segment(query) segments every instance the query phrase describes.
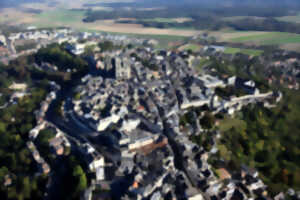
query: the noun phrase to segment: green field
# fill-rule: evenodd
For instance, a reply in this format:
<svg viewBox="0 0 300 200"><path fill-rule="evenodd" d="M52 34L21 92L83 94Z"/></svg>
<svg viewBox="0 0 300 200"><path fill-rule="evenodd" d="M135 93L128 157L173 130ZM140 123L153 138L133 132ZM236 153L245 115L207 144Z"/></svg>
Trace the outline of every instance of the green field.
<svg viewBox="0 0 300 200"><path fill-rule="evenodd" d="M55 27L59 25L70 25L76 23L81 22L84 17L85 11L71 10L62 9L58 9L56 10L43 12L40 14L39 14L36 16L38 20L36 21L34 25L41 28L44 27Z"/></svg>
<svg viewBox="0 0 300 200"><path fill-rule="evenodd" d="M199 51L202 47L200 45L194 44L187 44L182 46L178 49L182 50L186 50Z"/></svg>
<svg viewBox="0 0 300 200"><path fill-rule="evenodd" d="M231 17L223 17L222 19L223 21L232 22L238 20L242 20L250 18L253 19L260 19L262 20L266 18L264 17L249 16L235 16Z"/></svg>
<svg viewBox="0 0 300 200"><path fill-rule="evenodd" d="M279 32L272 32L268 33L263 33L259 35L248 36L244 36L231 39L230 41L233 42L252 42L257 43L263 45L273 45L277 44L278 45L282 44L295 43L300 43L300 34L285 33Z"/></svg>
<svg viewBox="0 0 300 200"><path fill-rule="evenodd" d="M258 56L262 54L264 52L261 50L252 49L248 49L234 48L228 47L226 48L224 53L229 54L233 54L240 53L249 55Z"/></svg>

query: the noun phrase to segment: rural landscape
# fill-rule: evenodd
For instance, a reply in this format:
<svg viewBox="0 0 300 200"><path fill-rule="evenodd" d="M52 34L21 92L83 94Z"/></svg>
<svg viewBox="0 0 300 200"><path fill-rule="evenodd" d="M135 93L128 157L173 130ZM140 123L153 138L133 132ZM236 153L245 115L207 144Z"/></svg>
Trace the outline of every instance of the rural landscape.
<svg viewBox="0 0 300 200"><path fill-rule="evenodd" d="M300 200L300 1L293 0L121 0L7 0L0 3L0 200Z"/></svg>
<svg viewBox="0 0 300 200"><path fill-rule="evenodd" d="M27 3L12 8L10 7L2 9L0 16L0 23L5 24L31 26L43 28L68 27L83 31L98 32L106 32L118 34L138 35L143 36L155 35L157 37L163 35L180 36L182 40L183 38L206 33L219 42L225 42L230 45L241 44L245 45L252 52L251 47L264 45L271 46L277 46L283 49L295 51L300 51L300 33L296 32L298 25L300 28L300 13L295 11L291 13L278 13L274 12L272 16L262 17L262 11L250 11L250 16L235 16L235 14L239 15L241 11L234 13L224 13L222 17L216 20L209 14L205 14L194 17L195 14L187 8L182 11L175 14L177 7L166 5L171 7L165 12L160 12L164 7L164 3L159 7L160 4L154 2L150 5L142 1L136 4L132 3L132 5L126 1L101 1L103 2L75 0L71 2L67 1L49 1L51 0L38 3ZM253 23L248 27L253 26L253 30L244 30L238 24L243 22L248 19L253 20L244 24L245 28L248 23ZM138 10L137 19L128 11L123 10L131 5L133 10ZM268 23L267 21L272 19L277 21ZM291 26L292 32L288 30L290 28L281 28ZM274 27L279 23L287 23L278 25L279 28ZM266 30L266 26L271 26L270 30ZM237 52L238 48L232 51L227 52ZM102 15L97 17L97 12ZM149 15L150 11L155 12ZM192 22L197 20L197 24ZM237 26L233 23L238 22ZM206 21L203 23L198 21ZM254 6L253 10L257 9ZM146 18L142 19L143 15ZM96 18L91 20L89 18ZM180 39L175 37L176 40Z"/></svg>

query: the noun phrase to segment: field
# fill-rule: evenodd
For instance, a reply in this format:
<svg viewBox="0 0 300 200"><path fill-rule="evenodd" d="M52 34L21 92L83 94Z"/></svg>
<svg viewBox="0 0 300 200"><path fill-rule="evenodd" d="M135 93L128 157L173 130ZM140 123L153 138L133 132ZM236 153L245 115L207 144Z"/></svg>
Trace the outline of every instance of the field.
<svg viewBox="0 0 300 200"><path fill-rule="evenodd" d="M29 24L33 22L34 20L35 15L34 14L26 13L23 12L12 8L5 8L7 9L2 9L0 12L0 23L8 25L15 25L20 24L27 23Z"/></svg>
<svg viewBox="0 0 300 200"><path fill-rule="evenodd" d="M293 43L299 43L300 41L300 34L283 33L275 32L271 32L267 33L264 33L259 35L245 36L234 38L230 40L233 42L253 42L265 45L278 44L278 45L282 44Z"/></svg>
<svg viewBox="0 0 300 200"><path fill-rule="evenodd" d="M258 56L262 54L264 52L261 50L252 49L248 49L234 48L228 47L226 48L224 53L228 54L232 54L241 53L254 56Z"/></svg>
<svg viewBox="0 0 300 200"><path fill-rule="evenodd" d="M241 43L253 45L277 45L283 49L300 51L300 34L283 33L275 32L245 31L237 31L229 29L225 29L218 31L194 30L190 28L168 28L164 29L151 27L144 27L140 24L131 23L131 24L118 23L117 20L100 20L90 23L84 23L85 11L81 10L70 10L76 8L82 8L82 4L87 3L92 3L99 2L96 0L90 0L86 1L82 0L75 0L73 1L63 0L53 8L46 3L32 4L24 4L24 6L19 9L14 8L4 9L0 10L0 23L14 25L24 24L26 26L36 26L39 28L66 26L81 31L106 32L119 34L148 36L157 35L162 43L161 47L165 46L168 42L177 40L177 38L170 38L167 36L178 36L182 38L196 35L204 32L208 32L210 36L214 36L219 42L224 42ZM151 19L143 19L147 21L170 23L175 22L180 23L191 20L191 18L155 18ZM234 49L227 49L227 53L235 53L240 52L252 55L258 55L260 52L248 50ZM281 18L279 20L295 21L300 20L300 14L297 16L289 16ZM222 20L230 21L233 20L237 20L245 18L244 16L239 16L235 17L226 17ZM27 8L42 10L40 14L26 12ZM197 51L199 47L192 45L188 45L182 48ZM113 2L114 0L103 0L103 2ZM99 9L111 9L107 8L99 7Z"/></svg>
<svg viewBox="0 0 300 200"><path fill-rule="evenodd" d="M218 32L212 32L209 34L215 37L216 37L217 41L223 42L221 41L236 43L242 43L252 45L278 45L280 48L288 50L296 51L300 51L300 34L287 33L281 32L270 32L248 31L220 31Z"/></svg>
<svg viewBox="0 0 300 200"><path fill-rule="evenodd" d="M143 21L152 22L168 23L182 23L193 20L190 18L154 18L152 19L143 19Z"/></svg>
<svg viewBox="0 0 300 200"><path fill-rule="evenodd" d="M227 21L232 22L232 21L241 20L249 18L256 19L266 19L264 17L260 17L250 16L236 16L232 17L223 17L222 19L223 21Z"/></svg>
<svg viewBox="0 0 300 200"><path fill-rule="evenodd" d="M58 10L46 11L48 12L43 12L40 14L36 15L36 19L34 23L32 23L36 26L41 28L46 27L52 27L66 25L71 25L76 23L81 22L84 17L84 11L57 9Z"/></svg>
<svg viewBox="0 0 300 200"><path fill-rule="evenodd" d="M146 28L141 25L137 24L128 24L118 23L113 20L101 20L91 23L85 23L81 20L84 18L85 11L61 9L62 8L58 9L45 11L40 14L35 15L30 17L30 23L26 23L29 25L34 25L40 28L52 27L65 26L80 30L97 31L118 33L129 34L156 35L163 35L186 36L192 36L200 32L192 30L170 29ZM22 19L14 19L14 21L19 21ZM26 18L26 15L23 16Z"/></svg>
<svg viewBox="0 0 300 200"><path fill-rule="evenodd" d="M184 45L180 47L179 46L179 50L187 50L198 51L203 47L201 45L193 44L186 44Z"/></svg>
<svg viewBox="0 0 300 200"><path fill-rule="evenodd" d="M287 16L281 17L275 18L280 21L289 22L300 23L300 12L298 15L292 16Z"/></svg>

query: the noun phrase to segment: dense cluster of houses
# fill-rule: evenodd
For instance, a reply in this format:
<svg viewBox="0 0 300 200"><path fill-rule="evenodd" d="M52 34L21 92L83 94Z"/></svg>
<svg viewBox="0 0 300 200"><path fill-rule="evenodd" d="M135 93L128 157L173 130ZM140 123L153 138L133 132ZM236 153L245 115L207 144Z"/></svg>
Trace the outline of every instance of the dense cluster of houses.
<svg viewBox="0 0 300 200"><path fill-rule="evenodd" d="M75 55L80 55L85 52L85 48L89 46L98 44L99 41L103 41L108 40L113 41L114 44L119 45L138 44L140 45L145 43L151 45L153 42L153 40L143 39L121 35L102 33L77 32L68 28L54 29L44 29L40 30L33 27L22 32L12 33L8 36L0 35L0 61L7 64L11 60L16 58L22 55L27 55L36 52L39 48L47 46L48 44L55 43L61 44L65 42L71 44L67 46L67 50L71 53ZM22 49L22 51L17 52L17 46L22 46L27 43L34 44L28 47L34 46L30 49Z"/></svg>
<svg viewBox="0 0 300 200"><path fill-rule="evenodd" d="M128 188L122 193L117 193L127 199L171 199L175 198L182 199L250 199L256 197L267 199L266 187L258 177L257 172L253 173L245 167L241 175L236 177L225 169L220 169L221 179L216 177L208 161L209 155L218 151L216 144L213 144L212 150L208 152L190 141L188 136L192 134L202 134L203 129L198 125L194 132L189 134L182 132L179 123L180 117L190 109L206 106L214 113L222 112L233 114L244 106L250 103L265 102L278 98L278 94L272 92L261 94L253 81L232 77L224 79L209 75L196 73L189 63L190 58L187 52L155 51L149 48L119 50L95 56L95 65L96 75L88 75L82 78L82 84L76 89L74 102L73 116L79 121L95 131L98 135L109 134L121 153L119 156L115 156L111 164L117 169L113 171L104 170L105 175L104 179L98 179L98 183L110 181L114 184L125 184ZM229 86L239 87L245 91L246 96L225 98L218 97L215 92L216 88L225 88ZM108 166L104 158L104 163L99 161L99 166Z"/></svg>
<svg viewBox="0 0 300 200"><path fill-rule="evenodd" d="M178 51L154 50L150 48L125 48L108 52L97 53L91 58L94 64L92 73L82 78L81 83L76 89L71 110L64 105L63 110L72 116L71 121L94 131L94 138L101 137L106 147L110 149L110 154L100 152L88 140L78 141L79 152L86 164L89 172L93 172L95 176L92 182L92 186L87 191L86 199L91 199L93 190L99 187L110 189L112 197L116 199L149 199L153 200L166 199L211 199L215 200L248 199L269 199L266 190L266 186L260 179L257 172L244 166L240 172L232 173L223 168L217 170L218 178L208 160L211 155L219 151L215 141L220 133L214 133L211 150L207 152L204 148L195 144L188 137L192 135L200 135L206 132L197 121L196 127L184 127L180 126L180 118L191 109L207 107L214 114L221 113L234 114L243 107L253 103L262 103L267 107L281 100L282 94L278 92L272 92L262 93L253 81L235 77L221 78L207 74L200 74L195 71L192 64L200 57L191 55L185 51ZM83 54L87 46L94 45L103 40L110 40L117 44L155 44L153 40L145 40L116 35L92 33L76 33L68 29L48 31L34 31L12 34L7 38L0 36L0 43L5 46L8 40L10 45L19 40L35 40L45 44L55 42L60 43L69 42L68 50L75 55ZM41 156L36 146L35 141L41 131L47 129L53 129L56 135L48 142L53 154L57 156L63 155L71 145L69 137L53 124L44 120L50 104L56 97L56 92L61 88L52 82L52 89L47 97L41 104L41 109L36 112L37 126L30 131L29 136L30 140L27 145L38 165L41 173L48 174L51 170L49 164ZM234 87L241 89L246 94L242 96L231 95L225 98L217 95L216 88ZM13 83L9 89L16 90L16 94L23 94L28 86L18 83ZM36 68L44 70L56 71L56 67L48 63L43 63ZM211 46L206 50L224 51L223 47Z"/></svg>

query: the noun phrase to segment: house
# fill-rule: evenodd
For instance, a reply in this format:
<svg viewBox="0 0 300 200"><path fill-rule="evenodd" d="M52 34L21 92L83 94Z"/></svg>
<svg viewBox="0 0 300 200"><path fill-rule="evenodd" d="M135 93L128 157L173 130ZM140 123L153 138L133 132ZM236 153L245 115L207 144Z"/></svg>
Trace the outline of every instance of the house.
<svg viewBox="0 0 300 200"><path fill-rule="evenodd" d="M51 139L49 143L50 147L52 147L57 155L62 155L64 152L63 142L64 142L62 137L60 135L59 137L55 137L52 139Z"/></svg>
<svg viewBox="0 0 300 200"><path fill-rule="evenodd" d="M224 52L225 51L225 47L223 46L209 45L211 46L206 46L204 47L204 51L221 52Z"/></svg>
<svg viewBox="0 0 300 200"><path fill-rule="evenodd" d="M77 55L83 54L85 50L85 46L87 45L83 44L80 44L76 43L76 44L69 45L67 46L67 50L69 50L72 54Z"/></svg>
<svg viewBox="0 0 300 200"><path fill-rule="evenodd" d="M40 169L43 174L49 174L50 173L50 169L49 165L45 162L44 162L40 165Z"/></svg>
<svg viewBox="0 0 300 200"><path fill-rule="evenodd" d="M86 162L87 160L88 167L91 172L95 172L96 174L96 181L101 181L105 180L105 162L104 157L100 155L97 155L94 153L90 154L89 153L86 157Z"/></svg>
<svg viewBox="0 0 300 200"><path fill-rule="evenodd" d="M154 138L150 136L142 138L141 138L137 140L133 141L128 145L129 149L129 150L133 150L138 149L144 146L151 144L155 141L155 138Z"/></svg>
<svg viewBox="0 0 300 200"><path fill-rule="evenodd" d="M225 87L225 85L223 81L217 78L210 75L206 75L208 74L201 76L198 78L202 83L205 87L210 88Z"/></svg>
<svg viewBox="0 0 300 200"><path fill-rule="evenodd" d="M12 179L10 175L8 174L4 176L4 186L7 187L11 185L12 183Z"/></svg>
<svg viewBox="0 0 300 200"><path fill-rule="evenodd" d="M188 200L204 200L203 196L200 194L198 194L194 196L188 198Z"/></svg>
<svg viewBox="0 0 300 200"><path fill-rule="evenodd" d="M236 78L235 86L238 88L240 88L244 90L245 91L250 94L254 94L256 93L255 82L251 80L245 80L240 78Z"/></svg>
<svg viewBox="0 0 300 200"><path fill-rule="evenodd" d="M120 116L115 114L114 114L109 117L103 119L99 121L97 128L98 131L103 131L108 128L111 124L115 124L116 123L120 120Z"/></svg>
<svg viewBox="0 0 300 200"><path fill-rule="evenodd" d="M43 123L38 124L36 127L31 130L30 129L29 135L29 139L30 137L33 141L36 137L37 138L38 135L40 131L44 129L46 126L46 122L41 122Z"/></svg>
<svg viewBox="0 0 300 200"><path fill-rule="evenodd" d="M141 120L139 119L127 119L129 120L124 120L122 124L122 126L120 130L123 131L131 132L132 130L136 129L141 122Z"/></svg>
<svg viewBox="0 0 300 200"><path fill-rule="evenodd" d="M6 37L4 35L0 35L0 44L4 45L5 47L7 45L6 41Z"/></svg>
<svg viewBox="0 0 300 200"><path fill-rule="evenodd" d="M280 193L274 197L274 200L285 200L285 196L283 192Z"/></svg>
<svg viewBox="0 0 300 200"><path fill-rule="evenodd" d="M235 84L237 77L235 76L231 76L233 77L229 77L227 80L228 85L235 85Z"/></svg>
<svg viewBox="0 0 300 200"><path fill-rule="evenodd" d="M23 83L17 83L13 82L9 87L9 89L14 90L20 90L25 91L27 87L27 84Z"/></svg>
<svg viewBox="0 0 300 200"><path fill-rule="evenodd" d="M217 169L216 171L219 176L220 179L223 180L227 179L231 179L231 176L229 172L224 168L219 168L221 169Z"/></svg>
<svg viewBox="0 0 300 200"><path fill-rule="evenodd" d="M12 94L10 98L10 102L12 102L16 100L20 99L30 94L26 93L27 92L16 92Z"/></svg>

